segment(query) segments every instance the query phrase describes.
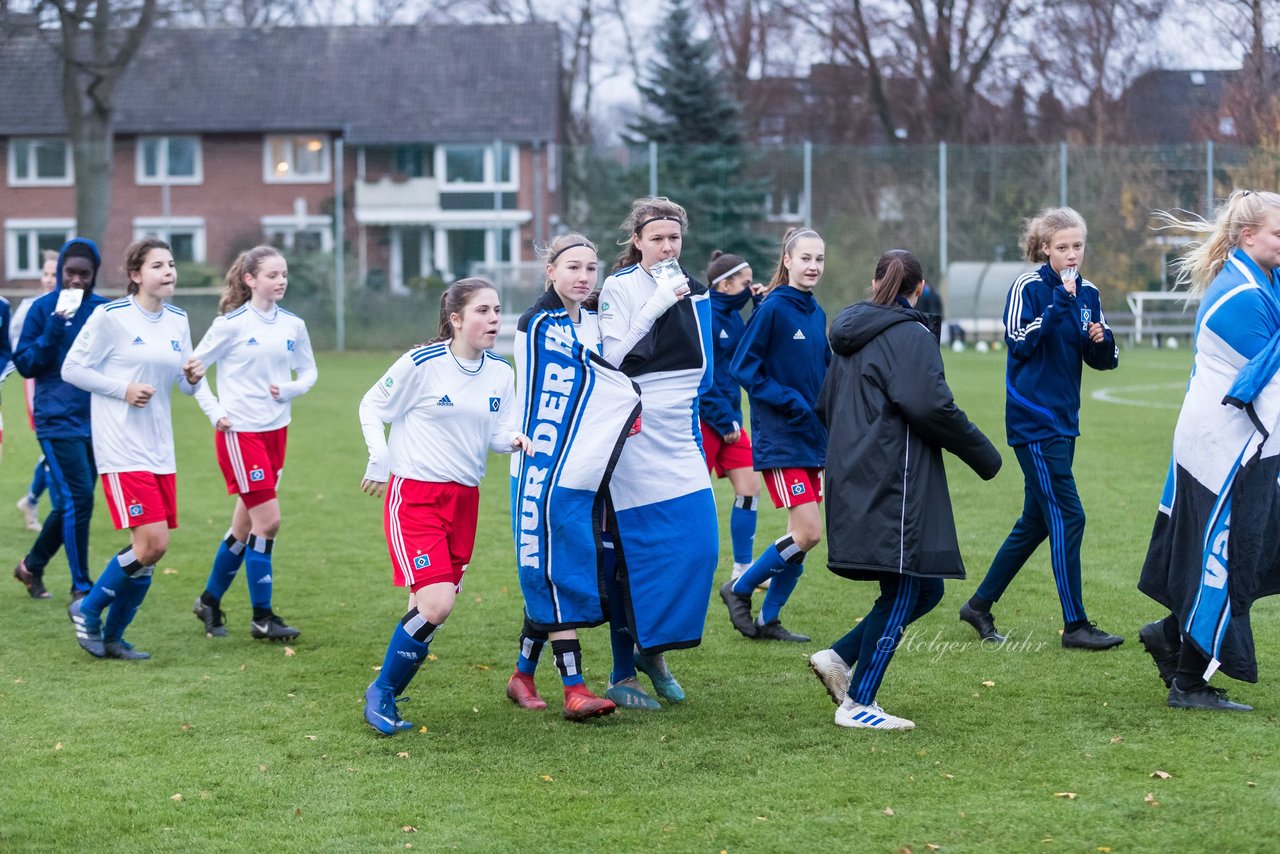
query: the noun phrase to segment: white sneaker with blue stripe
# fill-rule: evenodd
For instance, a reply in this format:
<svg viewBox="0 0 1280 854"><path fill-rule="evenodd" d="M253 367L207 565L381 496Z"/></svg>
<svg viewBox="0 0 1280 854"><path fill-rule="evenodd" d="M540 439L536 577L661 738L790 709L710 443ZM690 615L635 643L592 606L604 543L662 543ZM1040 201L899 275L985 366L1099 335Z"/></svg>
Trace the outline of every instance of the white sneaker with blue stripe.
<svg viewBox="0 0 1280 854"><path fill-rule="evenodd" d="M865 728L885 730L908 730L916 728L913 721L886 713L876 702L869 705L860 704L847 697L834 714L835 725L851 728Z"/></svg>

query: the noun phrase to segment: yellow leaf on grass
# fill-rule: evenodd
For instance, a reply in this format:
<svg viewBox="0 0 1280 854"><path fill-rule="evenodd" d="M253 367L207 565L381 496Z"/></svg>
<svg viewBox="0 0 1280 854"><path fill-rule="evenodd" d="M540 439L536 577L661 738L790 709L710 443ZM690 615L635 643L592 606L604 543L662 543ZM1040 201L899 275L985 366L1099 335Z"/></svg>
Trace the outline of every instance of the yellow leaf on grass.
<svg viewBox="0 0 1280 854"><path fill-rule="evenodd" d="M434 654L428 652L427 660L431 662L437 661L438 657Z"/></svg>
<svg viewBox="0 0 1280 854"><path fill-rule="evenodd" d="M552 782L554 778L550 775L544 775L539 778L544 782Z"/></svg>
<svg viewBox="0 0 1280 854"><path fill-rule="evenodd" d="M1071 792L1055 792L1053 797L1060 798L1065 798L1071 800L1077 799L1077 793Z"/></svg>
<svg viewBox="0 0 1280 854"><path fill-rule="evenodd" d="M1163 770L1157 770L1152 772L1149 776L1153 778L1157 778L1163 780L1169 779L1171 775Z"/></svg>
<svg viewBox="0 0 1280 854"><path fill-rule="evenodd" d="M284 649L284 653L285 657L291 657L296 655L296 651L293 647L285 646Z"/></svg>
<svg viewBox="0 0 1280 854"><path fill-rule="evenodd" d="M1110 854L1112 849L1110 847L1100 846L1095 850L1101 854Z"/></svg>
<svg viewBox="0 0 1280 854"><path fill-rule="evenodd" d="M166 568L162 570L162 574L167 575L178 575L178 570L171 568Z"/></svg>
<svg viewBox="0 0 1280 854"><path fill-rule="evenodd" d="M372 670L376 672L381 670L382 669L382 665L378 665L372 666Z"/></svg>
<svg viewBox="0 0 1280 854"><path fill-rule="evenodd" d="M317 736L313 735L308 735L304 736L305 739L311 741L315 741L317 740Z"/></svg>
<svg viewBox="0 0 1280 854"><path fill-rule="evenodd" d="M939 851L941 847L940 845L930 843L926 843L926 847L929 851L934 852Z"/></svg>
<svg viewBox="0 0 1280 854"><path fill-rule="evenodd" d="M754 818L758 821L762 821L766 822L768 821L767 817L763 816L757 816Z"/></svg>
<svg viewBox="0 0 1280 854"><path fill-rule="evenodd" d="M61 742L57 742L54 747L54 751L59 751L63 749L63 745Z"/></svg>
<svg viewBox="0 0 1280 854"><path fill-rule="evenodd" d="M883 811L884 815L891 817L895 815L895 812L892 808L887 806Z"/></svg>
<svg viewBox="0 0 1280 854"><path fill-rule="evenodd" d="M407 752L397 752L397 758L407 759L411 755Z"/></svg>
<svg viewBox="0 0 1280 854"><path fill-rule="evenodd" d="M184 799L182 793L176 793L170 796L170 800L175 801L183 801Z"/></svg>
<svg viewBox="0 0 1280 854"><path fill-rule="evenodd" d="M421 734L425 734L429 732L428 727L424 725L420 727L418 731Z"/></svg>
<svg viewBox="0 0 1280 854"><path fill-rule="evenodd" d="M1124 740L1122 736L1117 735L1110 738L1110 743L1115 744L1120 743Z"/></svg>
<svg viewBox="0 0 1280 854"><path fill-rule="evenodd" d="M302 808L296 808L295 811L295 817L301 817L303 813L301 809Z"/></svg>
<svg viewBox="0 0 1280 854"><path fill-rule="evenodd" d="M1246 783L1247 787L1251 787L1252 788L1257 786L1256 782L1252 781L1246 781Z"/></svg>
<svg viewBox="0 0 1280 854"><path fill-rule="evenodd" d="M945 779L955 779L953 774L948 773L944 773L940 776Z"/></svg>
<svg viewBox="0 0 1280 854"><path fill-rule="evenodd" d="M490 669L489 665L479 664L475 664L471 666L477 670L482 671L486 671Z"/></svg>
<svg viewBox="0 0 1280 854"><path fill-rule="evenodd" d="M981 683L985 687L995 687L995 682L991 680L986 680Z"/></svg>
<svg viewBox="0 0 1280 854"><path fill-rule="evenodd" d="M483 600L481 596L477 595L473 597L473 598L476 603L481 603Z"/></svg>
<svg viewBox="0 0 1280 854"><path fill-rule="evenodd" d="M190 722L183 722L181 725L181 729L185 732L191 730L193 726Z"/></svg>
<svg viewBox="0 0 1280 854"><path fill-rule="evenodd" d="M14 684L25 684L25 680L21 678L17 678L14 680Z"/></svg>
<svg viewBox="0 0 1280 854"><path fill-rule="evenodd" d="M416 833L418 829L413 826L406 826L401 827L402 832L407 833Z"/></svg>
<svg viewBox="0 0 1280 854"><path fill-rule="evenodd" d="M257 767L260 772L264 772L267 770L267 766L265 764L261 764Z"/></svg>
<svg viewBox="0 0 1280 854"><path fill-rule="evenodd" d="M1144 802L1148 804L1153 807L1159 806L1159 802L1155 798L1153 793L1147 793L1144 798Z"/></svg>
<svg viewBox="0 0 1280 854"><path fill-rule="evenodd" d="M904 846L898 850L897 854L913 854L912 850L909 846Z"/></svg>

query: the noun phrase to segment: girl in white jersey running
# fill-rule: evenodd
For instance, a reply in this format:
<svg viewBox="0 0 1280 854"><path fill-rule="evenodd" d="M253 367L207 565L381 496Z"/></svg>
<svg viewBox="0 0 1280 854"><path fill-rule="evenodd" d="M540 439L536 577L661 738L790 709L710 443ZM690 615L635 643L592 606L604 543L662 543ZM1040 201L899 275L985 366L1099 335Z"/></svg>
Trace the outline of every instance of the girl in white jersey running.
<svg viewBox="0 0 1280 854"><path fill-rule="evenodd" d="M168 530L177 527L176 469L169 400L175 381L184 394L192 395L204 374L204 367L192 355L189 325L185 312L165 302L174 293L176 270L169 244L152 236L133 243L126 252L127 297L108 303L92 314L70 348L61 370L62 380L91 393L94 456L115 529L130 529L130 546L111 558L86 597L73 601L69 610L80 646L96 658L146 659L150 655L133 648L122 637L150 588L154 566L168 550ZM101 613L109 607L105 622Z"/></svg>
<svg viewBox="0 0 1280 854"><path fill-rule="evenodd" d="M230 528L216 552L206 587L192 608L209 638L227 635L221 601L243 563L245 567L253 612L249 630L253 638L284 641L300 634L272 611L272 551L281 520L277 484L283 468L292 400L310 390L318 375L305 321L277 305L289 285L286 259L272 246L262 245L241 253L227 273L219 313L196 349L195 356L208 368L217 362L217 397L205 383L195 396L214 427L217 458L230 494L237 495Z"/></svg>
<svg viewBox="0 0 1280 854"><path fill-rule="evenodd" d="M410 587L409 609L393 632L379 675L365 692L364 720L383 736L413 727L399 716L396 701L426 659L433 634L451 612L473 549L478 511L478 486L485 473L488 450L506 454L530 447L528 438L517 432L513 374L510 364L490 351L500 327L499 298L492 282L471 277L454 282L441 297L440 336L402 356L364 396L358 411L370 459L360 488L370 496L385 496L384 525L396 585ZM390 424L390 438L384 437L384 424Z"/></svg>

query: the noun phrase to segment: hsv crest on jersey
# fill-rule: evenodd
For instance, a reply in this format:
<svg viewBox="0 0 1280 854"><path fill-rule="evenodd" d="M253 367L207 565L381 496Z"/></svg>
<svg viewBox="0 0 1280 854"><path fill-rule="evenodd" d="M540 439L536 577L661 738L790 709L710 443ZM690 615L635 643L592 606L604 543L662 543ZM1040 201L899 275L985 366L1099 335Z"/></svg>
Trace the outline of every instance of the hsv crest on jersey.
<svg viewBox="0 0 1280 854"><path fill-rule="evenodd" d="M498 412L500 408L501 397L489 397L489 412Z"/></svg>
<svg viewBox="0 0 1280 854"><path fill-rule="evenodd" d="M179 341L171 339L171 349L175 352L181 352L181 346Z"/></svg>
<svg viewBox="0 0 1280 854"><path fill-rule="evenodd" d="M287 350L291 352L294 351L295 343L294 339L286 339L286 346Z"/></svg>
<svg viewBox="0 0 1280 854"><path fill-rule="evenodd" d="M796 483L791 485L790 490L792 495L799 496L804 494L806 489L805 485L802 483Z"/></svg>
<svg viewBox="0 0 1280 854"><path fill-rule="evenodd" d="M137 517L142 515L143 511L143 506L139 503L133 503L128 506L128 513L130 517Z"/></svg>
<svg viewBox="0 0 1280 854"><path fill-rule="evenodd" d="M430 565L429 555L422 554L415 557L413 563L415 569L427 569Z"/></svg>
<svg viewBox="0 0 1280 854"><path fill-rule="evenodd" d="M797 329L793 336L793 340L806 340L806 337L800 329Z"/></svg>
<svg viewBox="0 0 1280 854"><path fill-rule="evenodd" d="M265 472L260 467L256 466L249 472L249 478L251 481L258 482L263 481L265 477Z"/></svg>
<svg viewBox="0 0 1280 854"><path fill-rule="evenodd" d="M1081 308L1080 312L1082 328L1087 331L1089 325L1091 321L1091 310L1088 308Z"/></svg>

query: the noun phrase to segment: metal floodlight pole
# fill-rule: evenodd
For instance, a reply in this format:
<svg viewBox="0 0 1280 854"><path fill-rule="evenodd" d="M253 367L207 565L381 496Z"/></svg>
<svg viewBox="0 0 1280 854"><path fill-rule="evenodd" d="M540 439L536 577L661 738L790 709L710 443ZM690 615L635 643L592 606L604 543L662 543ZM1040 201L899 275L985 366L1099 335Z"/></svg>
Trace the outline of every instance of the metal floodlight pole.
<svg viewBox="0 0 1280 854"><path fill-rule="evenodd" d="M1213 214L1215 187L1214 176L1214 142L1210 140L1206 142L1206 176L1205 213L1206 219L1211 219Z"/></svg>
<svg viewBox="0 0 1280 854"><path fill-rule="evenodd" d="M812 228L812 191L813 187L812 174L812 141L806 140L803 144L803 225L807 228Z"/></svg>
<svg viewBox="0 0 1280 854"><path fill-rule="evenodd" d="M1064 140L1059 147L1059 183L1060 207L1066 207L1068 204L1068 144Z"/></svg>
<svg viewBox="0 0 1280 854"><path fill-rule="evenodd" d="M343 134L335 140L335 163L334 174L335 188L334 221L335 298L335 315L336 351L345 352L345 250L344 155L345 129Z"/></svg>
<svg viewBox="0 0 1280 854"><path fill-rule="evenodd" d="M938 149L939 189L939 260L940 268L938 274L939 280L947 275L948 260L948 220L947 167L948 163L947 152L947 143L941 142Z"/></svg>
<svg viewBox="0 0 1280 854"><path fill-rule="evenodd" d="M658 144L654 141L650 141L648 145L649 175L649 196L658 196Z"/></svg>

